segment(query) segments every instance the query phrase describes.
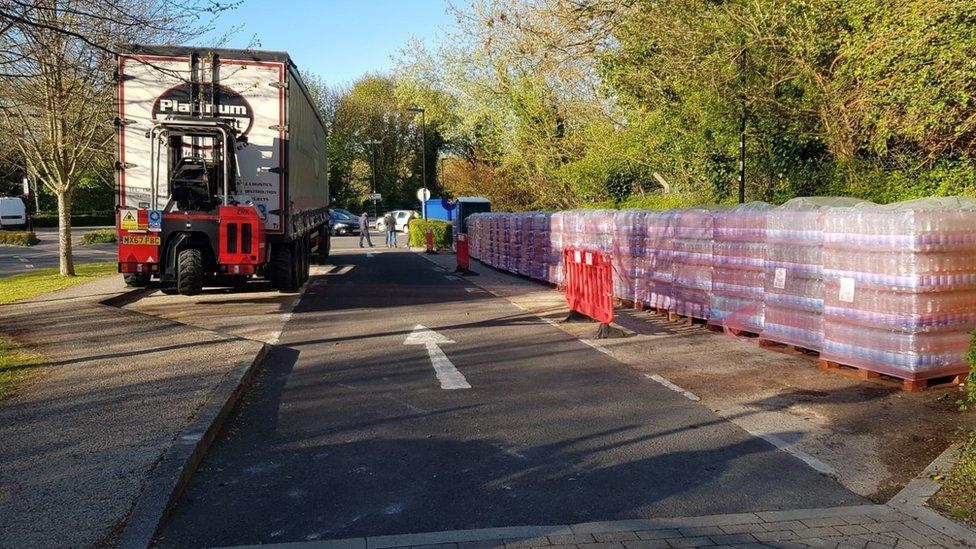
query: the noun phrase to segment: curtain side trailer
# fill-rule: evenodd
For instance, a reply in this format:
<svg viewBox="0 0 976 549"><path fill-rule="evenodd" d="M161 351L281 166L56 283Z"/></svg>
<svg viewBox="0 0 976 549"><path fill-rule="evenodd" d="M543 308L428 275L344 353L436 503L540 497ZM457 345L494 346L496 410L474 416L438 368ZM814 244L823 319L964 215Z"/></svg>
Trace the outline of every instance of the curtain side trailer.
<svg viewBox="0 0 976 549"><path fill-rule="evenodd" d="M130 46L117 59L118 96L116 184L117 196L118 268L131 286L147 286L152 279L185 295L196 294L212 277L242 282L255 276L266 277L281 291L295 291L307 280L311 261L325 262L329 253L329 197L325 126L297 68L286 53L161 46Z"/></svg>

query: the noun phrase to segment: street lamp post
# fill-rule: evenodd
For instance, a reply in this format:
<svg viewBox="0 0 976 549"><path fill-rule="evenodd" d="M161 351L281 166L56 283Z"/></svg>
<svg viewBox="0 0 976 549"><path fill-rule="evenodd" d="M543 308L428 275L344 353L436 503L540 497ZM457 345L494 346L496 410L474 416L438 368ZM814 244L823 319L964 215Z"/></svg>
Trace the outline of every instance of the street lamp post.
<svg viewBox="0 0 976 549"><path fill-rule="evenodd" d="M420 113L421 117L422 147L422 182L421 187L426 187L426 141L425 118L425 109L420 107L412 107L406 110L415 113ZM422 211L424 220L427 220L426 204L422 202Z"/></svg>
<svg viewBox="0 0 976 549"><path fill-rule="evenodd" d="M374 219L378 219L378 214L376 194L376 146L382 143L377 140L368 140L363 143L370 146L371 150L371 164L372 186L372 194L371 198L374 206Z"/></svg>

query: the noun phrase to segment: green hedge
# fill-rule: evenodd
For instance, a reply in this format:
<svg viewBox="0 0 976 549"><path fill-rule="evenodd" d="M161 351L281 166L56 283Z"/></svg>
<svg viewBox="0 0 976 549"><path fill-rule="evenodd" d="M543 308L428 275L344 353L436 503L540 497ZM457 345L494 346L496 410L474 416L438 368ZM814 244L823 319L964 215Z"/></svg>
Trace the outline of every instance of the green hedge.
<svg viewBox="0 0 976 549"><path fill-rule="evenodd" d="M116 229L102 229L85 232L80 242L84 245L108 243L116 243Z"/></svg>
<svg viewBox="0 0 976 549"><path fill-rule="evenodd" d="M976 406L976 330L973 330L967 355L967 359L972 369L964 381L963 392L963 396L957 403L962 411Z"/></svg>
<svg viewBox="0 0 976 549"><path fill-rule="evenodd" d="M436 249L450 249L453 243L452 236L452 223L446 221L432 220L414 219L409 222L409 245L412 247L426 247L426 230L428 225L433 234L434 245Z"/></svg>
<svg viewBox="0 0 976 549"><path fill-rule="evenodd" d="M115 226L115 217L114 213L85 213L81 214L72 215L72 227L101 226ZM58 218L56 213L42 212L32 216L34 227L58 227Z"/></svg>
<svg viewBox="0 0 976 549"><path fill-rule="evenodd" d="M26 231L10 231L0 230L0 245L19 246L32 246L38 243L35 233Z"/></svg>

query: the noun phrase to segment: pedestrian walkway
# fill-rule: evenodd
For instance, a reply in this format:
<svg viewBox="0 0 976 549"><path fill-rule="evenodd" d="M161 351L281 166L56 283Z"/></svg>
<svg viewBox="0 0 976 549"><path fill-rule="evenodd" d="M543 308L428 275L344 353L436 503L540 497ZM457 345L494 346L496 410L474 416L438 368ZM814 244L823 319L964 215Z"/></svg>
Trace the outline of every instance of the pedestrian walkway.
<svg viewBox="0 0 976 549"><path fill-rule="evenodd" d="M610 549L663 549L693 547L751 548L756 547L791 548L948 548L971 547L976 538L965 540L955 539L924 523L887 505L856 506L747 513L694 517L631 520L550 526L528 526L361 538L286 544L280 547L316 549L392 549L396 548L479 549L502 547L508 549L553 548Z"/></svg>
<svg viewBox="0 0 976 549"><path fill-rule="evenodd" d="M0 547L87 547L111 545L151 474L183 428L192 423L215 390L240 361L252 361L262 348L262 343L104 305L100 302L126 292L120 277L116 276L0 307L0 332L46 357L36 376L15 395L0 404Z"/></svg>

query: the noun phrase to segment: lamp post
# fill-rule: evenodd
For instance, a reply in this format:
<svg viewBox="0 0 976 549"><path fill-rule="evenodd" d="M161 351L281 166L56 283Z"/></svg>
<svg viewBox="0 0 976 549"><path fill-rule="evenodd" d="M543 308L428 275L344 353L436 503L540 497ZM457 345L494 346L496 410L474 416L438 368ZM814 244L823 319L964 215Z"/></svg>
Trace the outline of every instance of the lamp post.
<svg viewBox="0 0 976 549"><path fill-rule="evenodd" d="M422 147L422 180L421 187L426 187L426 142L425 119L425 109L420 107L411 107L406 110L413 113L420 113L421 117ZM427 217L426 212L426 204L422 203L423 217L425 221Z"/></svg>
<svg viewBox="0 0 976 549"><path fill-rule="evenodd" d="M374 206L374 219L378 219L378 215L376 193L376 150L375 146L381 144L381 142L377 140L368 140L363 143L371 148L371 164L372 186L372 194L371 198Z"/></svg>

